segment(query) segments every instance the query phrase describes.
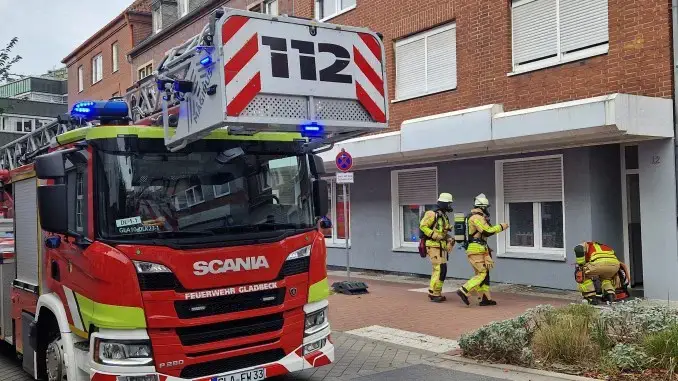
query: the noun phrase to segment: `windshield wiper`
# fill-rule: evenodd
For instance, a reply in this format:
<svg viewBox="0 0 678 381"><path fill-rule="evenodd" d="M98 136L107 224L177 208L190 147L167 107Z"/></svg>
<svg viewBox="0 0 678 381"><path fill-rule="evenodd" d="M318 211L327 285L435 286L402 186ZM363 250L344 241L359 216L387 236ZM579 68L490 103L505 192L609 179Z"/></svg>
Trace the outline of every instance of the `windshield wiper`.
<svg viewBox="0 0 678 381"><path fill-rule="evenodd" d="M215 234L210 231L157 231L153 232L146 232L134 234L134 236L142 236L150 238L176 238L193 237L208 236L212 236Z"/></svg>

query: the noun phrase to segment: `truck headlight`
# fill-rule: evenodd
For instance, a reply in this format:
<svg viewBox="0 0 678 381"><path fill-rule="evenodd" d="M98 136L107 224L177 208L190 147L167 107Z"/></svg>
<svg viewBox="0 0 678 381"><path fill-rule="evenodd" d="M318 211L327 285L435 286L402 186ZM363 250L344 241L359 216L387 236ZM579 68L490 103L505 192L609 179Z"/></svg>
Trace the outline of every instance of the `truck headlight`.
<svg viewBox="0 0 678 381"><path fill-rule="evenodd" d="M153 364L151 346L149 341L115 341L96 339L95 344L95 361L101 364L117 366L144 366Z"/></svg>
<svg viewBox="0 0 678 381"><path fill-rule="evenodd" d="M306 315L305 322L305 333L308 335L313 333L326 324L328 320L327 317L327 307L324 308Z"/></svg>
<svg viewBox="0 0 678 381"><path fill-rule="evenodd" d="M309 257L311 253L311 247L310 245L297 250L296 250L289 254L285 261L288 261L302 258Z"/></svg>
<svg viewBox="0 0 678 381"><path fill-rule="evenodd" d="M137 261L133 261L134 265L136 269L137 273L141 274L158 273L172 273L166 266L159 264L148 262Z"/></svg>

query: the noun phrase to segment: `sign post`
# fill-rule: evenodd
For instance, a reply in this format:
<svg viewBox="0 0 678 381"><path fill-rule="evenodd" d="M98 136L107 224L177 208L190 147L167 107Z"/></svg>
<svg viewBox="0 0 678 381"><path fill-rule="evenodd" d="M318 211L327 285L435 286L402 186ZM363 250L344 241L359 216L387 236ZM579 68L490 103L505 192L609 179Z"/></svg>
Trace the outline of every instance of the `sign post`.
<svg viewBox="0 0 678 381"><path fill-rule="evenodd" d="M338 292L346 294L360 294L367 293L367 285L362 282L351 282L350 263L349 229L348 208L348 200L347 187L354 182L354 174L349 172L353 165L353 160L351 155L343 149L336 155L335 163L338 170L336 174L336 184L342 184L343 204L344 232L346 256L346 268L348 281L342 282L337 282L333 284L333 288Z"/></svg>

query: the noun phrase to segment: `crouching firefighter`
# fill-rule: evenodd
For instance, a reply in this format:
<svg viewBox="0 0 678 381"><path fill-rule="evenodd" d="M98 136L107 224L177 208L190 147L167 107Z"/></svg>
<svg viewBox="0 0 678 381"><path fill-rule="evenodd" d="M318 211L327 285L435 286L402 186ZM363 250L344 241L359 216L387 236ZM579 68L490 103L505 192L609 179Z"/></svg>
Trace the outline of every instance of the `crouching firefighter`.
<svg viewBox="0 0 678 381"><path fill-rule="evenodd" d="M497 304L491 297L489 272L494 266L494 262L491 256L491 250L487 243L487 238L495 234L506 230L509 225L505 223L491 226L489 222L490 215L488 209L490 205L485 195L481 193L474 199L474 207L468 217L461 214L455 214L455 241L462 241L467 254L467 258L476 275L470 279L458 290L457 294L465 304L469 306L469 293L478 292L479 306L492 306Z"/></svg>
<svg viewBox="0 0 678 381"><path fill-rule="evenodd" d="M618 282L617 277L621 267L620 262L617 258L613 249L609 246L596 242L583 242L574 247L576 259L577 267L575 271L575 278L578 284L578 288L587 302L594 305L598 304L596 297L596 290L593 278L597 277L600 281L603 295L603 300L610 303L615 300L616 288L613 282Z"/></svg>
<svg viewBox="0 0 678 381"><path fill-rule="evenodd" d="M441 302L447 300L442 294L443 284L446 278L447 272L447 265L448 255L454 244L454 242L449 234L452 229L447 213L452 211L453 196L448 193L441 193L437 202L437 207L435 211L427 211L420 222L421 237L422 241L419 243L424 245L426 253L430 260L432 265L432 271L428 295L430 300L434 302Z"/></svg>

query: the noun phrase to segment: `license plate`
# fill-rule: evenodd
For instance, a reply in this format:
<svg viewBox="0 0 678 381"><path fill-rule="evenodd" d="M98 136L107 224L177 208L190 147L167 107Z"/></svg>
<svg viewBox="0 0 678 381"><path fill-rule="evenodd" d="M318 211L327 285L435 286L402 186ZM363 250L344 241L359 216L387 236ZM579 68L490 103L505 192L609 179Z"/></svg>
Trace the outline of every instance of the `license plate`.
<svg viewBox="0 0 678 381"><path fill-rule="evenodd" d="M219 376L213 377L211 381L257 381L262 380L266 378L266 374L265 369L257 369L240 373Z"/></svg>

